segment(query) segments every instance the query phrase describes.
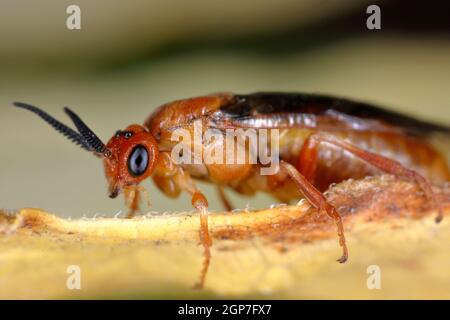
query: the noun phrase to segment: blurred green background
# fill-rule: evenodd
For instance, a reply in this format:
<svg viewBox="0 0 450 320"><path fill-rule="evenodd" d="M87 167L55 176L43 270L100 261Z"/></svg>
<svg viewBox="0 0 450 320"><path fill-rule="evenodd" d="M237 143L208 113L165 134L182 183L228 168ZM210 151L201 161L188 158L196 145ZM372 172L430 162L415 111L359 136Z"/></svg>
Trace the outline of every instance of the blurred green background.
<svg viewBox="0 0 450 320"><path fill-rule="evenodd" d="M69 143L33 114L11 107L11 101L23 101L39 106L60 120L69 123L61 108L67 105L77 112L105 142L118 129L132 123L141 123L154 108L171 100L223 91L246 93L257 91L285 91L327 93L371 102L445 124L450 124L450 39L448 9L444 1L429 2L333 0L284 0L214 1L206 0L176 1L151 0L121 1L1 0L0 9L0 208L37 207L71 217L89 216L99 213L110 217L125 207L122 198L111 200L107 196L102 164L98 159ZM154 211L190 210L190 201L186 195L175 201L165 197L149 181L144 184L149 189ZM375 3L380 5L382 30L371 31L366 28L366 6ZM67 30L66 25L66 7L76 3L81 9L81 30ZM262 207L273 201L265 196L247 199L233 196L233 201L240 206ZM213 187L201 184L209 197L212 209L221 209Z"/></svg>

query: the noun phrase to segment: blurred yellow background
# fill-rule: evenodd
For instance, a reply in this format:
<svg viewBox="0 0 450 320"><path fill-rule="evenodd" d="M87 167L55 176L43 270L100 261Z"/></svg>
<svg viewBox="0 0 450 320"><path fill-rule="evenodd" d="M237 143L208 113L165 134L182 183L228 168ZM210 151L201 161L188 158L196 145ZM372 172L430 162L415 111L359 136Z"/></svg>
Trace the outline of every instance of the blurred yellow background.
<svg viewBox="0 0 450 320"><path fill-rule="evenodd" d="M47 1L1 0L0 10L0 207L7 209L36 207L73 217L92 216L97 213L112 216L124 208L122 199L111 200L107 197L106 186L101 161L65 140L35 115L12 107L12 101L22 101L37 105L64 122L71 123L62 111L63 106L70 106L106 142L115 131L133 123L141 123L155 107L172 100L221 91L248 93L256 91L289 91L333 94L380 104L422 118L450 125L450 39L448 29L440 20L444 12L438 9L430 13L437 15L426 20L421 16L429 13L403 5L398 1L332 1L294 0L210 1L204 0L182 1L75 1L81 7L81 30L67 30L66 25L66 7L74 1ZM175 201L167 198L147 181L154 211L190 210L190 200L185 195ZM366 8L369 3L379 3L382 14L382 30L371 31L366 28ZM264 196L249 199L233 196L233 201L240 206L263 207L273 201ZM213 187L201 184L214 210L221 209ZM417 6L419 1L412 1L408 6Z"/></svg>

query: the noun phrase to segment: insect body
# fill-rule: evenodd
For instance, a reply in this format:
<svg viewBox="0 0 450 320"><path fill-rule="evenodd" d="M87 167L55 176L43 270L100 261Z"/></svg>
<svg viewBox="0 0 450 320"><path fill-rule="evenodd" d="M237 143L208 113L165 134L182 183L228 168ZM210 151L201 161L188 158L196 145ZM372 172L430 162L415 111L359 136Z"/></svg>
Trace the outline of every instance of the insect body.
<svg viewBox="0 0 450 320"><path fill-rule="evenodd" d="M322 194L331 184L350 178L359 178L382 171L417 182L427 196L435 205L433 192L429 182L438 183L450 180L450 175L445 158L428 143L428 136L434 132L450 133L449 128L424 122L370 105L324 96L299 94L265 93L238 95L224 93L176 101L164 105L151 114L142 125L131 125L115 134L105 146L100 140L74 112L65 107L65 111L76 125L77 132L64 125L36 107L22 103L14 103L18 107L25 108L35 113L72 141L103 159L110 194L113 198L123 191L130 207L130 218L138 210L140 198L143 190L138 183L151 176L158 188L171 197L176 197L184 190L192 196L192 204L200 214L200 238L204 248L204 262L199 285L203 285L210 260L210 248L212 243L208 230L208 201L196 186L195 179L201 179L216 184L226 207L231 207L223 192L225 186L243 194L250 195L259 191L270 193L283 202L289 202L304 197L316 208L325 212L335 221L343 254L337 261L345 262L348 256L341 216ZM278 170L272 174L261 175L261 169L268 166L258 156L255 162L249 161L250 155L248 150L243 162L209 162L205 160L205 154L223 144L223 140L218 139L232 129L250 129L256 129L256 134L261 135L260 130L277 130L279 155L277 165ZM177 130L195 134L196 124L201 124L201 133L211 129L215 132L215 139L204 141L199 145L194 141L183 141L190 151L200 147L200 160L194 163L181 163L174 160L174 151L180 142L172 137ZM436 220L443 218L441 212Z"/></svg>

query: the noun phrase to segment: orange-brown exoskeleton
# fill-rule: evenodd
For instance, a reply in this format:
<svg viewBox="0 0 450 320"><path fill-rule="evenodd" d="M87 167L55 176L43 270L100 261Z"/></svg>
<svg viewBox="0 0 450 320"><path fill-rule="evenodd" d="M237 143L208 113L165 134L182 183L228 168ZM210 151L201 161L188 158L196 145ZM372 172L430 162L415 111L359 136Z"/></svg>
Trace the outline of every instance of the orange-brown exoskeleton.
<svg viewBox="0 0 450 320"><path fill-rule="evenodd" d="M198 286L203 285L211 257L210 250L212 243L208 229L208 201L196 185L194 179L209 181L218 186L222 200L227 208L232 208L223 192L222 187L229 187L240 193L249 195L259 191L270 193L283 202L289 202L303 196L316 208L326 213L336 222L342 254L338 261L342 263L347 260L348 254L341 217L335 208L327 201L322 192L331 184L350 178L359 178L384 172L417 182L430 201L436 205L430 182L437 183L448 181L450 176L445 158L427 140L432 132L450 133L450 128L428 123L374 106L338 98L316 95L276 93L261 93L242 95L225 93L176 101L161 106L146 119L143 125L131 125L117 132L106 145L92 132L76 114L69 109L64 108L79 132L74 131L34 106L22 103L14 103L18 107L31 110L72 141L103 159L110 196L114 199L121 191L125 194L130 210L130 218L138 210L142 189L138 183L151 176L158 187L170 197L176 197L184 190L192 196L192 205L198 210L200 217L200 237L204 250L204 262ZM239 162L231 155L231 161L206 161L206 153L226 145L227 132L237 129L255 129L257 137L263 128L270 131L277 130L277 170L267 175L260 171L270 165L259 156L251 161L247 150L243 161ZM174 139L174 133L181 129L195 135L195 124L200 124L200 134L205 134L205 130L212 130L216 138L201 142L187 141L189 151L201 150L195 162L179 162L173 155L183 156L179 150L179 139ZM443 218L439 209L438 221ZM236 136L230 141L236 141Z"/></svg>

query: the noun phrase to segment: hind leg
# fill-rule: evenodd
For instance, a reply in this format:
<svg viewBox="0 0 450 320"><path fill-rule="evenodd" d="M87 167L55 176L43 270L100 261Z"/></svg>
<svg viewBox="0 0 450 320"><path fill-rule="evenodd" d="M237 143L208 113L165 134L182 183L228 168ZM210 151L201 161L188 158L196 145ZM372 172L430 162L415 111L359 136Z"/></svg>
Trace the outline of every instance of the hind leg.
<svg viewBox="0 0 450 320"><path fill-rule="evenodd" d="M328 143L344 150L352 154L356 157L375 167L380 170L398 177L406 178L418 184L427 197L438 210L438 215L436 218L436 222L440 222L443 217L443 213L441 209L437 204L430 183L425 178L415 171L404 167L403 165L396 161L385 157L362 149L342 139L340 139L332 135L324 133L314 133L308 137L301 151L299 162L299 167L302 174L304 173L309 181L314 181L316 170L319 145L323 142Z"/></svg>
<svg viewBox="0 0 450 320"><path fill-rule="evenodd" d="M314 187L312 183L307 180L296 168L287 162L281 161L280 164L280 169L285 171L293 181L294 181L298 188L305 197L319 212L323 211L335 221L337 227L339 239L339 243L342 248L343 252L341 257L337 261L341 263L345 262L348 258L348 251L345 238L343 225L341 217L334 207L329 203L325 197L319 190Z"/></svg>

